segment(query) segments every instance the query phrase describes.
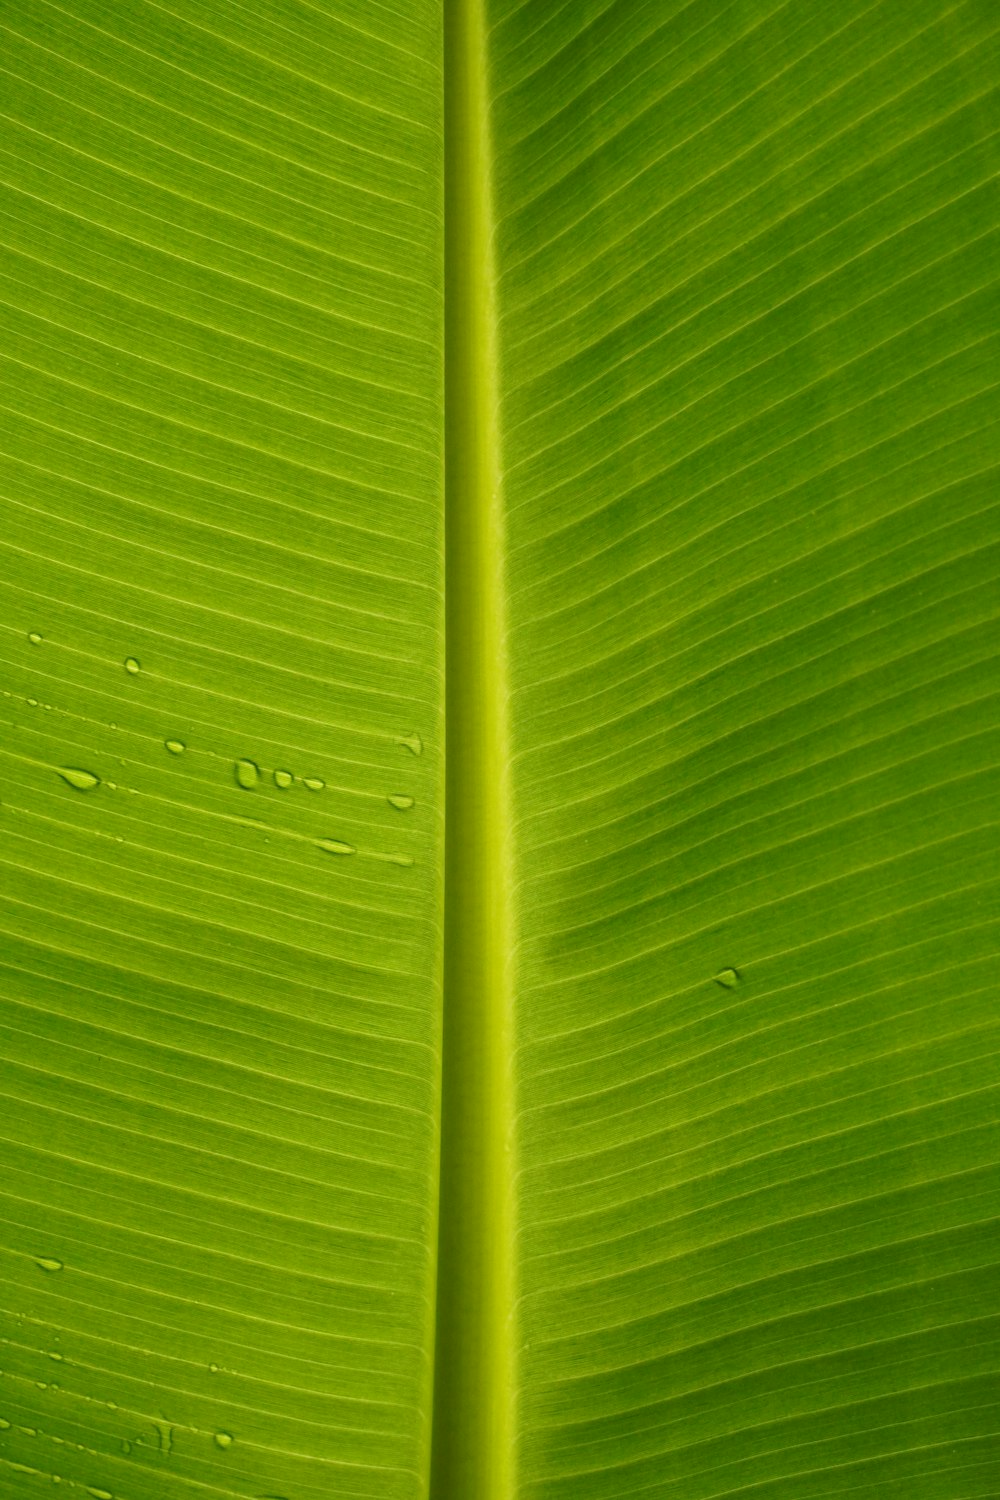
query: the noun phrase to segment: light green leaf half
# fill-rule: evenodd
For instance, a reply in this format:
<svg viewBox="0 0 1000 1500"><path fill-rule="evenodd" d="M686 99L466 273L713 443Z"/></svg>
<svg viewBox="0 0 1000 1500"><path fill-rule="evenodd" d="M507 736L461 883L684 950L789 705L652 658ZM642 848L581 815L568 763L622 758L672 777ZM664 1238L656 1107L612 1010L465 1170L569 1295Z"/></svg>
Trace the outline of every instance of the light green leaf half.
<svg viewBox="0 0 1000 1500"><path fill-rule="evenodd" d="M997 11L989 0L281 0L42 0L2 9L0 136L0 687L0 1497L136 1500L422 1500L997 1500L1000 1490L997 1228L998 936Z"/></svg>
<svg viewBox="0 0 1000 1500"><path fill-rule="evenodd" d="M443 619L440 30L438 5L79 2L5 8L1 176L3 181L2 614L3 707L0 820L4 1306L0 1494L109 1493L121 1500L205 1500L231 1494L305 1500L419 1494L429 1446L438 1117Z"/></svg>

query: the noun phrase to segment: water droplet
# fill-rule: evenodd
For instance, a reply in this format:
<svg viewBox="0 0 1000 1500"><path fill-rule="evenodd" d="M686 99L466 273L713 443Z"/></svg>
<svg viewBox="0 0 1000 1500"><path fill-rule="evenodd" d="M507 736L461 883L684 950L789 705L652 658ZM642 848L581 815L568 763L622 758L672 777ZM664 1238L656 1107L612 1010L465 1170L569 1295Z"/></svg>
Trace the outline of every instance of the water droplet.
<svg viewBox="0 0 1000 1500"><path fill-rule="evenodd" d="M423 748L423 743L419 735L415 734L407 737L398 737L395 742L398 746L406 748L415 756L421 756Z"/></svg>
<svg viewBox="0 0 1000 1500"><path fill-rule="evenodd" d="M84 769L69 767L59 767L58 772L59 776L70 786L80 791L88 791L99 785L99 777Z"/></svg>
<svg viewBox="0 0 1000 1500"><path fill-rule="evenodd" d="M726 968L719 971L714 977L717 984L726 989L735 989L741 983L741 977L738 971L733 968Z"/></svg>
<svg viewBox="0 0 1000 1500"><path fill-rule="evenodd" d="M399 810L407 810L413 807L414 803L414 798L403 794L392 794L388 796L387 800L390 805Z"/></svg>
<svg viewBox="0 0 1000 1500"><path fill-rule="evenodd" d="M170 1455L173 1447L173 1435L174 1429L173 1424L164 1420L152 1422L157 1431L160 1451Z"/></svg>
<svg viewBox="0 0 1000 1500"><path fill-rule="evenodd" d="M414 863L413 857L405 854L386 854L380 856L384 861L400 867L407 868L412 867Z"/></svg>
<svg viewBox="0 0 1000 1500"><path fill-rule="evenodd" d="M132 1444L126 1439L122 1439L120 1444L122 1452L127 1455L131 1453Z"/></svg>
<svg viewBox="0 0 1000 1500"><path fill-rule="evenodd" d="M36 1257L35 1262L38 1267L44 1271L49 1272L56 1272L62 1270L64 1263L60 1260L47 1257Z"/></svg>
<svg viewBox="0 0 1000 1500"><path fill-rule="evenodd" d="M113 1500L112 1493L106 1489L95 1487L87 1487L87 1493L92 1496L96 1500Z"/></svg>
<svg viewBox="0 0 1000 1500"><path fill-rule="evenodd" d="M50 1351L48 1356L51 1360L58 1361L64 1361L64 1356L61 1352L55 1351Z"/></svg>
<svg viewBox="0 0 1000 1500"><path fill-rule="evenodd" d="M233 1436L227 1432L222 1431L214 1433L214 1443L221 1449L227 1449L233 1444Z"/></svg>
<svg viewBox="0 0 1000 1500"><path fill-rule="evenodd" d="M171 754L176 756L184 753L186 747L184 743L177 739L167 739L164 743L167 751Z"/></svg>
<svg viewBox="0 0 1000 1500"><path fill-rule="evenodd" d="M43 640L42 635L36 631L30 631L28 634L28 639L31 644L37 646L41 644Z"/></svg>
<svg viewBox="0 0 1000 1500"><path fill-rule="evenodd" d="M276 786L282 789L286 789L292 785L294 781L293 773L284 769L276 769L273 773L273 778Z"/></svg>
<svg viewBox="0 0 1000 1500"><path fill-rule="evenodd" d="M16 1430L17 1430L28 1436L34 1437L38 1435L37 1429L33 1427L18 1425Z"/></svg>
<svg viewBox="0 0 1000 1500"><path fill-rule="evenodd" d="M127 673L131 675L137 675L141 670L141 663L134 657L130 656L125 659L124 663L124 667Z"/></svg>
<svg viewBox="0 0 1000 1500"><path fill-rule="evenodd" d="M49 1388L46 1382L37 1381L39 1382L35 1382L36 1388L43 1391Z"/></svg>
<svg viewBox="0 0 1000 1500"><path fill-rule="evenodd" d="M107 1409L114 1411L118 1409L116 1403L112 1401L107 1401L106 1403Z"/></svg>
<svg viewBox="0 0 1000 1500"><path fill-rule="evenodd" d="M316 840L317 847L331 854L338 855L350 855L356 852L355 846L344 841L330 838Z"/></svg>
<svg viewBox="0 0 1000 1500"><path fill-rule="evenodd" d="M303 783L309 791L318 792L324 790L325 782L321 779L317 777L303 777Z"/></svg>
<svg viewBox="0 0 1000 1500"><path fill-rule="evenodd" d="M215 1363L210 1363L208 1368L210 1372L214 1374L219 1372L219 1366Z"/></svg>
<svg viewBox="0 0 1000 1500"><path fill-rule="evenodd" d="M234 771L236 782L242 789L251 790L257 786L259 779L259 767L253 762L246 759L240 759L235 762Z"/></svg>
<svg viewBox="0 0 1000 1500"><path fill-rule="evenodd" d="M11 1425L9 1421L0 1417L0 1430L9 1430Z"/></svg>
<svg viewBox="0 0 1000 1500"><path fill-rule="evenodd" d="M39 706L37 698L29 697L26 701L28 706L35 707Z"/></svg>

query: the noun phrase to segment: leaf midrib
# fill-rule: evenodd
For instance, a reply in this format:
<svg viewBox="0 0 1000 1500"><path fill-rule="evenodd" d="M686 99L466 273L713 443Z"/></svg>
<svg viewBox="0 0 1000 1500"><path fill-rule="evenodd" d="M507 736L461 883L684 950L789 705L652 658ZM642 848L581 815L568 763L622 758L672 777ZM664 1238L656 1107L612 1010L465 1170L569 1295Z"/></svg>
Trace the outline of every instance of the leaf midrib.
<svg viewBox="0 0 1000 1500"><path fill-rule="evenodd" d="M439 1497L476 1496L478 1500L510 1500L514 1492L514 1196L511 975L513 939L504 579L493 240L486 34L483 0L446 0L444 8L445 161L446 814L443 1062L437 1308L431 1492Z"/></svg>

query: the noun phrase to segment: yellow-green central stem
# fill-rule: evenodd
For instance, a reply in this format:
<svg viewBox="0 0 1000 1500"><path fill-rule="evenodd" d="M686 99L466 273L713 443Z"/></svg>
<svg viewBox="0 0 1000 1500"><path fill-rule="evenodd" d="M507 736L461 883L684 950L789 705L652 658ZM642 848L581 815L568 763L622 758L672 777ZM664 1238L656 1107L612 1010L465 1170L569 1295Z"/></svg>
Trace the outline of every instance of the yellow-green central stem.
<svg viewBox="0 0 1000 1500"><path fill-rule="evenodd" d="M513 1495L513 1154L511 969L513 941L511 920L503 563L504 548L498 444L491 185L483 0L445 0L446 230L446 439L447 739L444 1053L439 1264L432 1493L434 1500L510 1500Z"/></svg>

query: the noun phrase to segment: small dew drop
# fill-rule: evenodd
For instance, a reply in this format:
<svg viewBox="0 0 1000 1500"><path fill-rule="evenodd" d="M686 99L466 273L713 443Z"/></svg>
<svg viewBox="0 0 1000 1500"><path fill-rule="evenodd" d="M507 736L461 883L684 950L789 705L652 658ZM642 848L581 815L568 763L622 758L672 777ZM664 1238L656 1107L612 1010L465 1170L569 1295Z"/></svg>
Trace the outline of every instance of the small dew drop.
<svg viewBox="0 0 1000 1500"><path fill-rule="evenodd" d="M0 1430L9 1430L11 1425L9 1421L0 1417Z"/></svg>
<svg viewBox="0 0 1000 1500"><path fill-rule="evenodd" d="M186 747L184 743L177 739L167 739L164 743L167 751L173 755L178 756L184 753Z"/></svg>
<svg viewBox="0 0 1000 1500"><path fill-rule="evenodd" d="M397 737L396 744L401 747L408 749L414 756L421 756L423 749L423 742L419 735L415 734L407 737Z"/></svg>
<svg viewBox="0 0 1000 1500"><path fill-rule="evenodd" d="M129 675L137 675L141 670L141 664L135 657L129 656L124 660L124 668Z"/></svg>
<svg viewBox="0 0 1000 1500"><path fill-rule="evenodd" d="M246 759L240 759L235 762L234 771L236 781L239 786L246 790L252 790L257 786L259 779L259 767L253 762Z"/></svg>
<svg viewBox="0 0 1000 1500"><path fill-rule="evenodd" d="M39 706L39 702L36 698L30 697L26 699L28 706L35 707Z"/></svg>
<svg viewBox="0 0 1000 1500"><path fill-rule="evenodd" d="M233 1436L227 1432L222 1431L214 1433L214 1441L217 1447L221 1449L227 1449L233 1444Z"/></svg>
<svg viewBox="0 0 1000 1500"><path fill-rule="evenodd" d="M283 769L276 769L273 773L273 778L275 785L281 789L286 789L292 785L294 781L294 775L290 771Z"/></svg>
<svg viewBox="0 0 1000 1500"><path fill-rule="evenodd" d="M35 1382L36 1388L43 1391L48 1389L48 1385L44 1382L39 1381Z"/></svg>
<svg viewBox="0 0 1000 1500"><path fill-rule="evenodd" d="M390 794L387 799L388 803L393 807L399 810L406 810L411 809L414 805L414 797L401 794Z"/></svg>
<svg viewBox="0 0 1000 1500"><path fill-rule="evenodd" d="M401 854L388 854L383 857L385 861L394 865L405 868L409 868L413 866L414 860L412 856Z"/></svg>
<svg viewBox="0 0 1000 1500"><path fill-rule="evenodd" d="M84 769L69 767L59 767L58 772L59 776L70 786L79 791L88 791L99 785L99 777Z"/></svg>
<svg viewBox="0 0 1000 1500"><path fill-rule="evenodd" d="M28 633L28 640L32 645L37 646L41 644L43 640L42 635L36 631L32 631Z"/></svg>
<svg viewBox="0 0 1000 1500"><path fill-rule="evenodd" d="M321 779L317 777L303 777L303 783L309 791L318 792L324 790L325 782Z"/></svg>
<svg viewBox="0 0 1000 1500"><path fill-rule="evenodd" d="M128 1439L122 1439L120 1444L122 1452L127 1455L131 1453L132 1446Z"/></svg>
<svg viewBox="0 0 1000 1500"><path fill-rule="evenodd" d="M57 1272L62 1270L64 1263L60 1260L47 1257L36 1257L35 1260L36 1265L45 1272Z"/></svg>
<svg viewBox="0 0 1000 1500"><path fill-rule="evenodd" d="M350 855L356 853L356 847L348 842L330 838L316 840L317 847L333 855Z"/></svg>
<svg viewBox="0 0 1000 1500"><path fill-rule="evenodd" d="M741 981L741 977L738 971L733 968L726 968L721 970L714 976L715 982L723 988L731 990L737 988Z"/></svg>
<svg viewBox="0 0 1000 1500"><path fill-rule="evenodd" d="M63 1361L64 1357L63 1354L57 1351L49 1351L49 1359L56 1361Z"/></svg>
<svg viewBox="0 0 1000 1500"><path fill-rule="evenodd" d="M113 1500L112 1493L106 1489L95 1487L87 1487L87 1493L96 1500Z"/></svg>
<svg viewBox="0 0 1000 1500"><path fill-rule="evenodd" d="M214 1374L219 1372L219 1366L214 1362L209 1364L209 1371Z"/></svg>

